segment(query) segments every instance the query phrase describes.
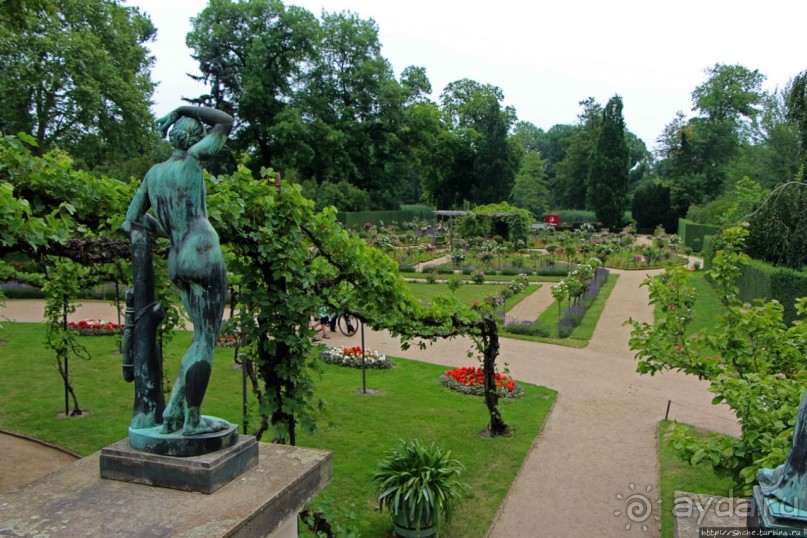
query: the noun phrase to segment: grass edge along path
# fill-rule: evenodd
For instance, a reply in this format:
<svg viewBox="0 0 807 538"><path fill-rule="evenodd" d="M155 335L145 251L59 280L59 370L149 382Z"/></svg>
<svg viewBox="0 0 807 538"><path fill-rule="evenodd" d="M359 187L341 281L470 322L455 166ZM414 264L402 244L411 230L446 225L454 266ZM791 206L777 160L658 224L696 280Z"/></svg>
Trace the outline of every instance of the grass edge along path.
<svg viewBox="0 0 807 538"><path fill-rule="evenodd" d="M674 522L674 492L678 491L727 497L734 496L734 488L735 482L729 474L717 472L706 462L694 466L681 457L680 453L673 447L671 442L665 439L665 434L670 427L677 423L661 420L659 424L658 433L659 483L660 487L662 538L673 538ZM706 435L711 433L692 427L691 428Z"/></svg>
<svg viewBox="0 0 807 538"><path fill-rule="evenodd" d="M379 391L366 395L356 393L362 386L360 370L325 364L315 392L329 404L328 414L319 421L320 433L313 435L300 434L298 446L333 450L334 480L321 497L334 499L354 513L360 537L391 535L389 515L377 512L370 477L378 461L404 437L444 443L466 467L466 480L471 484L472 496L461 505L452 524L441 531L443 537L484 537L542 427L557 394L549 389L524 384L525 397L515 400L501 400L500 410L515 433L511 438L485 438L480 435L489 418L482 398L455 393L442 386L437 378L450 367L393 358L396 368L389 370L367 370L367 387ZM83 337L78 340L89 349L92 357L89 361L71 359L70 372L81 406L88 412L82 417L65 419L58 416L64 409L64 392L52 353L44 347L45 324L6 323L1 336L9 342L0 346L0 428L50 442L85 456L125 437L132 409L133 387L122 380L120 357L114 336ZM204 405L205 413L241 423L241 371L232 367L232 348L218 348ZM165 352L166 379L173 379L178 362L193 336L190 332L179 330ZM255 402L250 397L250 408L254 418Z"/></svg>
<svg viewBox="0 0 807 538"><path fill-rule="evenodd" d="M579 326L574 329L568 338L546 337L523 335L502 332L501 336L509 338L532 341L577 348L585 348L592 338L600 317L620 275L611 273L607 281L602 286L599 293L591 306L586 312ZM538 320L545 322L556 332L558 319L558 311L557 300L553 302L543 313L538 316Z"/></svg>

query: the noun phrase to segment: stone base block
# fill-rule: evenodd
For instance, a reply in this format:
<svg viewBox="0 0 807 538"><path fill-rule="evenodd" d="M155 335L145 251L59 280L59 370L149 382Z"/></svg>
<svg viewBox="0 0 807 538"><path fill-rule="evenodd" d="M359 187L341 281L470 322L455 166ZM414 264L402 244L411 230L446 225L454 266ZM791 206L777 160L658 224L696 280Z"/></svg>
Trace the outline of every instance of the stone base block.
<svg viewBox="0 0 807 538"><path fill-rule="evenodd" d="M99 451L40 479L0 495L0 535L69 537L86 536L144 537L195 537L216 538L277 537L287 529L294 528L297 514L306 502L331 480L331 457L330 452L259 443L259 463L210 495L99 478Z"/></svg>
<svg viewBox="0 0 807 538"><path fill-rule="evenodd" d="M753 502L747 498L732 498L681 492L675 491L674 496L674 505L672 509L674 520L673 537L678 538L698 538L702 537L701 530L707 528L734 529L739 531L746 528L746 523L749 516L754 511ZM735 535L728 533L724 535L730 536ZM736 534L740 536L744 534Z"/></svg>
<svg viewBox="0 0 807 538"><path fill-rule="evenodd" d="M753 488L754 513L748 519L748 527L771 531L770 536L807 537L807 521L804 520L806 512L788 506L776 500L765 496L757 485Z"/></svg>
<svg viewBox="0 0 807 538"><path fill-rule="evenodd" d="M174 457L148 453L133 449L126 438L101 450L100 457L100 476L104 478L209 494L217 490L258 463L258 445L254 437L241 435L233 446L204 455L188 457Z"/></svg>

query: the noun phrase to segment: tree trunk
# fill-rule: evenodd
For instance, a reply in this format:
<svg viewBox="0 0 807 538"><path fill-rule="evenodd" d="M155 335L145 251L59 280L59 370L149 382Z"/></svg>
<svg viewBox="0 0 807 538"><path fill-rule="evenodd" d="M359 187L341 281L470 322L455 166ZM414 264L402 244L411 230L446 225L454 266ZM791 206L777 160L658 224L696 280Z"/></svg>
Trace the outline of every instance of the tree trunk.
<svg viewBox="0 0 807 538"><path fill-rule="evenodd" d="M80 416L83 414L83 410L81 409L77 400L77 397L73 388L69 381L69 377L67 371L65 370L61 355L57 355L57 365L64 382L64 385L73 401L73 410L68 412L66 408L66 416Z"/></svg>
<svg viewBox="0 0 807 538"><path fill-rule="evenodd" d="M499 393L496 386L495 373L495 362L499 352L498 327L494 318L484 317L482 323L483 362L484 382L484 399L490 415L489 434L493 437L505 435L509 435L510 431L508 426L504 421L498 408Z"/></svg>

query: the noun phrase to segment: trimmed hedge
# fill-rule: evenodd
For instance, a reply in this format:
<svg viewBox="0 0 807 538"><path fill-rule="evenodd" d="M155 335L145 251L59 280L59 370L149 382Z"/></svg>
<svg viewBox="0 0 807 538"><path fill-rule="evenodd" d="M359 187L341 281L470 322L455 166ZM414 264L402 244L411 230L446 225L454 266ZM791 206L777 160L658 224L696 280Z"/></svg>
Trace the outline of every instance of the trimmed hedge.
<svg viewBox="0 0 807 538"><path fill-rule="evenodd" d="M796 299L807 296L807 273L783 267L776 267L758 260L751 260L748 264L742 267L742 271L737 283L741 300L750 302L756 299L776 300L784 306L784 320L789 326L796 318L795 303Z"/></svg>
<svg viewBox="0 0 807 538"><path fill-rule="evenodd" d="M337 219L341 224L347 228L355 229L363 226L368 222L376 225L383 224L388 225L394 222L399 224L417 219L434 222L435 218L433 213L434 209L424 206L413 206L409 208L400 210L378 211L342 212L337 213Z"/></svg>
<svg viewBox="0 0 807 538"><path fill-rule="evenodd" d="M686 219L678 219L678 234L681 238L684 245L691 248L696 252L702 252L706 237L717 234L721 230L720 226L711 225L696 223Z"/></svg>

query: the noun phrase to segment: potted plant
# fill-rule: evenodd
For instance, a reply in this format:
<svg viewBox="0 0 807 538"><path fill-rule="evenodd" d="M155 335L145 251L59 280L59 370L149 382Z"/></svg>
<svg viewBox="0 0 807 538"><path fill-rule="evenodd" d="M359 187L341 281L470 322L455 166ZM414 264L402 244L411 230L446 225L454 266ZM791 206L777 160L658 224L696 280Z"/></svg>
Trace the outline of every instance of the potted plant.
<svg viewBox="0 0 807 538"><path fill-rule="evenodd" d="M377 487L379 509L387 508L391 515L396 535L406 538L423 538L437 535L441 519L450 522L456 504L466 493L467 487L460 479L464 466L457 460L452 458L449 450L435 444L425 445L416 440L403 441L388 454L387 458L379 462L377 470L372 477Z"/></svg>

